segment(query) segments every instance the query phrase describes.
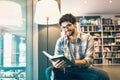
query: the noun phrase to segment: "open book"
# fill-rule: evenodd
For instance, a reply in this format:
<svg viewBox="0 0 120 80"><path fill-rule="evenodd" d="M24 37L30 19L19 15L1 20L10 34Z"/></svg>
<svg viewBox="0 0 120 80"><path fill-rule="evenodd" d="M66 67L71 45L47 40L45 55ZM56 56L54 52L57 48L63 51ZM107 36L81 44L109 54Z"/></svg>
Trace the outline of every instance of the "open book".
<svg viewBox="0 0 120 80"><path fill-rule="evenodd" d="M63 55L57 55L53 56L48 53L45 51L42 52L50 59L55 61L59 60L63 60L69 65L74 65L74 62L71 61Z"/></svg>

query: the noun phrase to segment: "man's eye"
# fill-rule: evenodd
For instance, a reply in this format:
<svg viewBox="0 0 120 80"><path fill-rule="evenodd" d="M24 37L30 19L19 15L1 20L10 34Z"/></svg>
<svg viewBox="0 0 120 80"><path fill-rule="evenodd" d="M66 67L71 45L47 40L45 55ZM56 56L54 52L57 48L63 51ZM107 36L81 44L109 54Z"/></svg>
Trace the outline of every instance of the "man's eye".
<svg viewBox="0 0 120 80"><path fill-rule="evenodd" d="M69 27L72 25L70 24L66 25Z"/></svg>
<svg viewBox="0 0 120 80"><path fill-rule="evenodd" d="M62 27L64 28L68 28L73 24L68 24L65 26Z"/></svg>
<svg viewBox="0 0 120 80"><path fill-rule="evenodd" d="M61 27L64 28L66 28L66 26Z"/></svg>

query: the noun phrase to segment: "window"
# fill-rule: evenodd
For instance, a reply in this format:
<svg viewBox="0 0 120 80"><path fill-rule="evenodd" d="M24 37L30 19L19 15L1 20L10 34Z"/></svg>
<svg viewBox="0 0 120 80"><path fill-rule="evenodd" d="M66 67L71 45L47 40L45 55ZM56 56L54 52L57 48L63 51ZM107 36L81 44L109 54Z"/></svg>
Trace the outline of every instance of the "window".
<svg viewBox="0 0 120 80"><path fill-rule="evenodd" d="M26 0L6 1L8 0L4 1L0 1L0 19L0 80L18 80L23 79L21 80L26 80L26 49L27 48L26 45L27 41L26 32L26 6L23 5L26 5Z"/></svg>

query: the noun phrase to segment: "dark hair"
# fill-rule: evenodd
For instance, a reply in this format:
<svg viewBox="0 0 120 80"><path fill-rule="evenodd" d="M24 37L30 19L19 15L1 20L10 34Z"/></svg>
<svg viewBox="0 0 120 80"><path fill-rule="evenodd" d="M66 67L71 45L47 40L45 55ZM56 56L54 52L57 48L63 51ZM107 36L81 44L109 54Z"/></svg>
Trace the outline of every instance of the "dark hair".
<svg viewBox="0 0 120 80"><path fill-rule="evenodd" d="M67 14L63 15L59 20L59 23L60 25L64 22L68 21L72 23L73 24L77 23L76 22L76 18L71 14Z"/></svg>

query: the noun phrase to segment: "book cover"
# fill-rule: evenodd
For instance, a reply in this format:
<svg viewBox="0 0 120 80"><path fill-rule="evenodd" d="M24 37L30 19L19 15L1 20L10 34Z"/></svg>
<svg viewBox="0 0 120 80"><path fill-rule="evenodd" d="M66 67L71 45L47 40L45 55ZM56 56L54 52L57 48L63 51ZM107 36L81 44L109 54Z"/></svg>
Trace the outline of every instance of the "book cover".
<svg viewBox="0 0 120 80"><path fill-rule="evenodd" d="M50 59L54 61L60 60L64 60L68 65L74 65L74 62L71 61L63 55L62 54L60 55L55 55L53 56L48 53L45 51L42 52Z"/></svg>

